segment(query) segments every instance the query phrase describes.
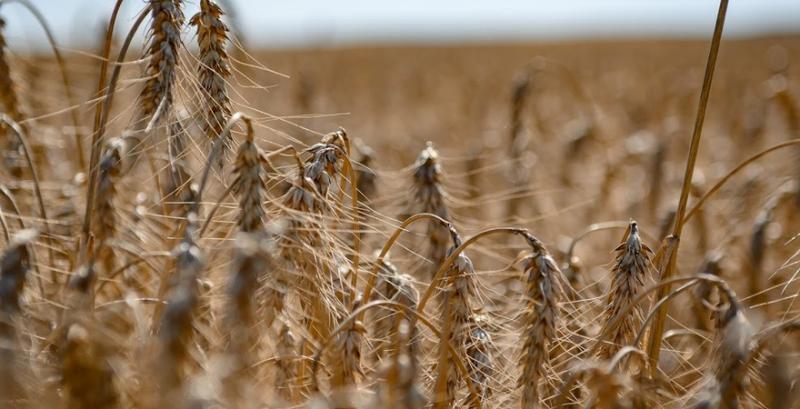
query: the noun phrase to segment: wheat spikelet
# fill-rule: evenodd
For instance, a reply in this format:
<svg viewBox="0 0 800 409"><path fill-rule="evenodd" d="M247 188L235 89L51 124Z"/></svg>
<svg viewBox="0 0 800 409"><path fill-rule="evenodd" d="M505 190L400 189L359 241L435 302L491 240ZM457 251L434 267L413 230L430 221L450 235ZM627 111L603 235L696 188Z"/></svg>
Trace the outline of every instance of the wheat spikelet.
<svg viewBox="0 0 800 409"><path fill-rule="evenodd" d="M240 211L238 222L240 229L245 232L254 232L263 229L266 216L263 206L265 191L264 171L261 165L261 151L255 143L251 134L240 146L237 152L233 171L235 178L233 185L234 192L239 196L239 205Z"/></svg>
<svg viewBox="0 0 800 409"><path fill-rule="evenodd" d="M559 298L562 292L561 287L561 273L552 257L540 241L534 239L530 241L532 253L524 259L524 268L527 279L525 310L523 318L523 334L524 342L521 361L522 371L517 383L522 389L522 395L520 403L522 408L533 408L539 406L539 382L543 379L549 359L549 346L555 339L559 313Z"/></svg>
<svg viewBox="0 0 800 409"><path fill-rule="evenodd" d="M495 371L494 355L496 348L490 334L486 329L488 322L488 316L473 314L470 318L470 333L465 350L469 365L468 368L470 377L473 383L478 389L478 399L467 402L471 408L476 409L480 407L486 407L487 402L491 396L492 389L490 383Z"/></svg>
<svg viewBox="0 0 800 409"><path fill-rule="evenodd" d="M140 131L150 122L157 123L164 114L170 112L173 100L173 88L176 76L178 59L178 52L181 42L180 35L183 23L182 0L149 0L151 17L150 31L146 54L149 59L145 72L146 81L143 90L139 96L138 109L134 130Z"/></svg>
<svg viewBox="0 0 800 409"><path fill-rule="evenodd" d="M462 359L466 359L466 348L469 343L470 332L469 323L472 313L470 305L470 298L474 296L474 267L471 260L462 252L456 259L447 273L447 285L440 295L442 307L441 317L442 337L447 338L452 346L462 355ZM455 404L457 397L457 389L462 380L456 368L451 355L443 343L439 347L438 371L435 390L436 395L433 400L438 408L449 408Z"/></svg>
<svg viewBox="0 0 800 409"><path fill-rule="evenodd" d="M448 221L450 217L445 202L446 194L441 183L442 171L439 159L439 154L429 142L419 155L414 165L413 176L413 200L410 204L408 214L421 213L432 213ZM431 263L430 275L437 269L445 259L449 246L450 234L448 229L439 223L429 223L427 233L429 243L428 256Z"/></svg>
<svg viewBox="0 0 800 409"><path fill-rule="evenodd" d="M204 116L201 127L205 135L213 141L220 136L227 121L231 114L230 101L228 95L225 81L231 75L226 48L228 40L228 28L221 18L224 13L220 7L211 0L200 0L200 11L191 18L189 24L196 27L198 45L200 49L199 56L198 76L202 93L201 99L205 101Z"/></svg>
<svg viewBox="0 0 800 409"><path fill-rule="evenodd" d="M410 276L398 273L396 267L389 261L384 259L378 271L378 275L371 301L382 300L393 301L407 306L412 309L416 308L419 298L419 294L413 284L413 280ZM404 313L400 313L386 308L379 308L373 314L369 322L373 322L371 336L374 347L374 359L376 363L394 354L392 346L396 337L396 331L399 325L398 320L407 318ZM418 347L418 342L412 338L408 347L415 351ZM410 356L416 356L415 352Z"/></svg>
<svg viewBox="0 0 800 409"><path fill-rule="evenodd" d="M615 250L617 254L616 260L612 270L613 275L604 315L605 326L617 318L621 311L626 308L644 287L644 281L651 268L650 255L651 251L641 240L636 222L631 220L627 237ZM629 345L633 340L634 335L643 318L641 308L638 304L620 322L611 332L607 338L609 341L600 346L600 356L607 359L614 355L621 346Z"/></svg>

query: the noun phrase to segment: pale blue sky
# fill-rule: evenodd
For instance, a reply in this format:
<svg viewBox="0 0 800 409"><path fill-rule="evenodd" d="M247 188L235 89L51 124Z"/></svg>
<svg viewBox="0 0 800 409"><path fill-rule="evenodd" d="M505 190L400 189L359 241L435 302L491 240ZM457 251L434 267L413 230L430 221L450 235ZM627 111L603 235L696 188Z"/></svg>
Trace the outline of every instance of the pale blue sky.
<svg viewBox="0 0 800 409"><path fill-rule="evenodd" d="M555 0L551 1L517 0L405 0L401 1L361 0L219 0L234 8L246 37L252 45L287 47L309 45L343 45L363 43L401 42L439 42L519 40L543 40L565 38L591 38L633 35L664 36L706 36L711 32L718 4L717 0ZM743 36L791 32L800 32L800 0L731 0L725 35ZM114 0L31 0L42 11L65 46L74 47L96 40L101 22L110 14ZM39 46L43 38L39 29L17 3L0 7L0 13L8 22L7 35L15 47L22 49ZM121 20L124 26L129 26L136 12L144 6L144 0L127 0ZM197 0L186 0L186 16L190 16L197 9Z"/></svg>

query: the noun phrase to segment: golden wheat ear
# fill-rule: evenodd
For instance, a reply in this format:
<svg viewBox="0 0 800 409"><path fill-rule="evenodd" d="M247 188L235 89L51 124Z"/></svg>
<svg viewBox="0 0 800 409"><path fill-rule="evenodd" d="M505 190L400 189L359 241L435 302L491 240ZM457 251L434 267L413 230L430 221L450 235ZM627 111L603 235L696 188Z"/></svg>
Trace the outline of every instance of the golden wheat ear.
<svg viewBox="0 0 800 409"><path fill-rule="evenodd" d="M200 85L200 99L203 103L200 121L202 131L212 142L221 137L229 137L229 135L222 135L222 131L231 115L231 104L228 94L226 82L231 75L229 59L227 51L229 29L226 24L222 21L223 11L213 0L200 0L200 11L191 18L189 24L196 27L199 52L198 78Z"/></svg>
<svg viewBox="0 0 800 409"><path fill-rule="evenodd" d="M522 368L517 384L522 388L522 395L520 401L520 408L534 408L540 406L540 382L544 380L550 359L549 347L556 339L556 331L558 324L560 310L559 301L563 291L560 284L563 280L562 274L555 261L540 241L531 239L531 253L523 261L526 280L525 305L523 327L523 337L524 341L520 360Z"/></svg>
<svg viewBox="0 0 800 409"><path fill-rule="evenodd" d="M631 220L627 234L623 241L615 250L617 254L612 270L612 276L610 288L607 298L607 306L604 312L605 326L617 319L623 320L615 327L607 342L602 344L600 350L600 356L605 359L610 358L623 346L630 345L643 320L641 307L637 305L623 318L618 318L623 310L627 310L633 301L644 288L646 279L652 268L651 251L642 241L637 223Z"/></svg>

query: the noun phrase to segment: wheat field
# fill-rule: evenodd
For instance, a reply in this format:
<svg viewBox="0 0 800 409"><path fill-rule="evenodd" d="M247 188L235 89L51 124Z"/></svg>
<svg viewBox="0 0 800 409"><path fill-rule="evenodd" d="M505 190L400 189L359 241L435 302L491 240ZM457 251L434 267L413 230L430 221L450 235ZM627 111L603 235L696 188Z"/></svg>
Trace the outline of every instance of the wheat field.
<svg viewBox="0 0 800 409"><path fill-rule="evenodd" d="M128 33L120 30L113 13L91 50L54 48L58 53L14 53L0 31L0 243L0 408L798 408L799 243L800 215L800 37L722 38L725 0L714 38L687 40L628 39L522 44L390 46L271 50L251 48L214 0L199 0L190 13L182 0L148 0Z"/></svg>

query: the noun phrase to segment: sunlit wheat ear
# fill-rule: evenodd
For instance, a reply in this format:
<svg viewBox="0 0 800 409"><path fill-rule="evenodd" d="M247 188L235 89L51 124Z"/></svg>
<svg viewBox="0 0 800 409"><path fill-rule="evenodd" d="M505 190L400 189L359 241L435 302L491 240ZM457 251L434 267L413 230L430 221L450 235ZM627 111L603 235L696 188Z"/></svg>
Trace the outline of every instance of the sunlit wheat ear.
<svg viewBox="0 0 800 409"><path fill-rule="evenodd" d="M103 346L94 339L98 335L91 333L89 328L80 323L73 323L68 329L61 353L62 357L62 376L67 395L67 409L73 409L92 408L107 409L118 407L119 403L119 395L113 381L115 374L108 362Z"/></svg>
<svg viewBox="0 0 800 409"><path fill-rule="evenodd" d="M517 384L522 388L522 395L520 403L522 408L535 408L540 406L539 384L545 377L550 358L549 353L550 345L555 341L560 309L559 300L563 292L561 285L564 279L555 261L540 241L534 239L530 240L531 254L524 259L523 263L526 280L525 307L523 314L523 335L524 343L522 348L521 359L522 370Z"/></svg>
<svg viewBox="0 0 800 409"><path fill-rule="evenodd" d="M14 122L19 122L24 119L21 110L18 98L16 87L12 79L10 68L8 64L6 53L7 46L4 34L5 24L5 20L0 17L0 103L2 103L3 110ZM0 124L0 149L3 149L3 164L8 169L12 176L19 177L22 175L23 163L22 155L20 151L21 147L17 138L11 137L5 124Z"/></svg>
<svg viewBox="0 0 800 409"><path fill-rule="evenodd" d="M0 408L11 408L17 400L23 398L25 393L25 387L20 376L21 361L22 355L19 354L17 341L18 331L16 322L20 309L20 300L31 265L29 246L38 235L34 230L23 230L17 233L4 251L0 260Z"/></svg>
<svg viewBox="0 0 800 409"><path fill-rule="evenodd" d="M211 0L200 0L200 11L190 19L190 25L197 27L197 38L199 49L199 58L198 75L202 93L200 99L204 102L201 127L205 135L212 141L220 136L227 121L231 114L230 102L226 86L226 80L231 75L228 56L226 49L228 41L228 28L221 18L223 14L222 9Z"/></svg>
<svg viewBox="0 0 800 409"><path fill-rule="evenodd" d="M94 206L92 227L97 247L96 253L106 273L110 273L114 268L114 257L112 249L107 242L115 237L117 230L117 218L115 210L115 205L117 194L117 186L120 176L124 151L124 144L121 139L115 138L108 141L104 149L98 165L98 173L97 188Z"/></svg>
<svg viewBox="0 0 800 409"><path fill-rule="evenodd" d="M419 299L419 294L414 286L412 277L404 274L400 274L392 263L384 259L378 271L378 275L371 301L387 300L397 302L415 310ZM378 362L393 354L392 346L396 337L396 331L398 327L398 320L407 318L404 314L388 308L377 308L369 321L373 323L371 337L374 347L374 362ZM411 339L410 348L414 349L418 348L417 339Z"/></svg>
<svg viewBox="0 0 800 409"><path fill-rule="evenodd" d="M693 311L698 328L711 331L711 309L715 304L712 300L712 292L714 287L708 281L700 281L693 290L694 297L693 304ZM718 252L711 252L706 257L699 271L702 274L708 274L716 276L722 276L722 271L721 264L723 256Z"/></svg>
<svg viewBox="0 0 800 409"><path fill-rule="evenodd" d="M487 316L483 315L473 314L470 318L470 329L469 338L465 350L469 365L468 369L472 382L478 389L478 400L470 400L466 403L472 408L486 407L488 401L491 397L492 389L491 381L495 374L495 361L494 356L496 352L496 347L488 330L489 323Z"/></svg>
<svg viewBox="0 0 800 409"><path fill-rule="evenodd" d="M419 155L414 165L413 174L413 198L409 204L408 215L416 213L432 213L446 220L450 218L445 202L446 194L442 186L442 171L439 159L439 154L429 142ZM433 274L445 259L449 246L450 234L448 229L439 223L429 223L427 233L429 245L428 257L432 264L429 274Z"/></svg>
<svg viewBox="0 0 800 409"><path fill-rule="evenodd" d="M173 253L174 261L176 268L176 282L167 296L167 305L159 328L159 361L156 366L160 377L160 386L164 389L161 398L168 402L172 399L178 399L185 394L183 390L186 368L189 364L190 350L192 346L193 321L199 302L199 291L198 280L200 273L205 269L205 261L201 249L196 245L193 237L195 228L191 220L195 217L190 214L190 224L187 228L184 237Z"/></svg>
<svg viewBox="0 0 800 409"><path fill-rule="evenodd" d="M240 213L238 219L238 225L243 232L255 232L263 229L266 217L263 205L265 197L265 179L264 170L261 164L261 152L251 135L239 146L236 156L233 172L235 179L233 183L234 192L238 196Z"/></svg>
<svg viewBox="0 0 800 409"><path fill-rule="evenodd" d="M465 254L461 252L447 272L445 287L440 295L441 305L441 319L442 337L448 339L451 344L461 356L462 360L466 360L466 353L465 349L469 342L470 331L469 323L472 312L470 305L470 299L474 297L475 285L473 280L475 275L474 267L471 261ZM452 407L456 402L458 388L462 381L452 357L444 343L440 343L438 355L436 388L433 400L439 408Z"/></svg>
<svg viewBox="0 0 800 409"><path fill-rule="evenodd" d="M296 360L298 356L294 336L286 323L281 323L281 328L278 336L276 348L277 359L276 360L276 382L275 386L278 392L284 400L290 403L294 403L297 399L294 392L293 382L297 380Z"/></svg>
<svg viewBox="0 0 800 409"><path fill-rule="evenodd" d="M747 382L747 369L745 363L750 355L754 334L754 329L743 313L737 300L728 300L729 305L719 312L717 324L718 328L718 342L716 358L714 365L714 373L720 391L721 407L732 409L740 407L739 398L743 395Z"/></svg>
<svg viewBox="0 0 800 409"><path fill-rule="evenodd" d="M182 0L149 0L151 20L148 40L145 53L148 63L143 76L147 79L139 96L137 110L134 117L133 132L128 134L127 147L131 156L130 164L134 164L143 147L138 145L143 141L143 133L149 126L159 124L165 115L172 111L178 60L178 54L181 43L180 37L184 19L182 11Z"/></svg>
<svg viewBox="0 0 800 409"><path fill-rule="evenodd" d="M606 325L617 319L618 315L629 306L644 287L644 281L652 267L650 257L652 251L641 241L637 223L631 220L628 234L623 243L616 248L617 255L612 270L612 278L603 319ZM602 358L607 359L614 355L621 346L630 345L643 319L641 307L637 305L621 319L620 323L612 330L607 338L610 341L601 345L599 351Z"/></svg>

